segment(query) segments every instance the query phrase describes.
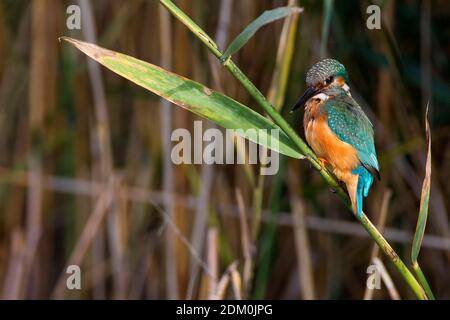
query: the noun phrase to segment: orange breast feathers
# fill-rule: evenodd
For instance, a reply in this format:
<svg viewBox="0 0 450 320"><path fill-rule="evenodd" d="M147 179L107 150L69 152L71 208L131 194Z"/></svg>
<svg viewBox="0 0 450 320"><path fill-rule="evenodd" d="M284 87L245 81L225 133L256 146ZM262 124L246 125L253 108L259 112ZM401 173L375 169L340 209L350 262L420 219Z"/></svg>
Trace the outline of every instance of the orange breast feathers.
<svg viewBox="0 0 450 320"><path fill-rule="evenodd" d="M323 111L320 111L320 103L313 100L308 103L305 109L304 124L304 128L307 141L318 157L323 159L330 163L337 178L341 180L346 181L350 178L351 172L354 169L360 164L356 149L349 144L340 140L333 131L329 128L327 120L327 113Z"/></svg>

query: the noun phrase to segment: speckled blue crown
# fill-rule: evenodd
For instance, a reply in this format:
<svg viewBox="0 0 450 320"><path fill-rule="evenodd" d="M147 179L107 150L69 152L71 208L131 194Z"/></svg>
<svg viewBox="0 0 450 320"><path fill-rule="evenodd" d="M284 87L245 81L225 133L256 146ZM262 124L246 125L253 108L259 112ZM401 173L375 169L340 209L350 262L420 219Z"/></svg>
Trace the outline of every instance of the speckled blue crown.
<svg viewBox="0 0 450 320"><path fill-rule="evenodd" d="M307 85L313 85L323 81L331 76L340 76L344 77L345 81L348 82L348 76L345 68L340 62L334 59L328 58L318 62L311 67L307 73L306 77L306 81Z"/></svg>

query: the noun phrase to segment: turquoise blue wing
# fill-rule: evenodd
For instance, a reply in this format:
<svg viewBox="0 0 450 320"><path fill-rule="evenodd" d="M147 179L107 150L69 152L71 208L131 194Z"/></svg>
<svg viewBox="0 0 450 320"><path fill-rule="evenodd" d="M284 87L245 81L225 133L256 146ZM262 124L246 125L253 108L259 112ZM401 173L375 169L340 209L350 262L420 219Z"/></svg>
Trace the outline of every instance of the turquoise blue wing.
<svg viewBox="0 0 450 320"><path fill-rule="evenodd" d="M377 158L374 142L374 136L373 127L370 121L361 108L353 99L345 95L346 96L340 96L327 100L323 106L328 115L328 124L331 130L337 135L339 139L351 145L357 150L359 159L364 166L370 171L376 170L376 174L379 175L379 164Z"/></svg>

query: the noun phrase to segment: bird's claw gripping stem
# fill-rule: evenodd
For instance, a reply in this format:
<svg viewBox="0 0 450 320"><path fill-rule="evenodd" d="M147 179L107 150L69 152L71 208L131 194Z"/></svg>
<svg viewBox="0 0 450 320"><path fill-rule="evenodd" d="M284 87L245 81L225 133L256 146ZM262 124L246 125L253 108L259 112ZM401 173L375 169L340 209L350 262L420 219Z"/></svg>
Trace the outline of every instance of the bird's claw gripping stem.
<svg viewBox="0 0 450 320"><path fill-rule="evenodd" d="M318 158L318 160L323 171L323 169L325 169L327 164L329 164L329 163L326 159L322 158Z"/></svg>

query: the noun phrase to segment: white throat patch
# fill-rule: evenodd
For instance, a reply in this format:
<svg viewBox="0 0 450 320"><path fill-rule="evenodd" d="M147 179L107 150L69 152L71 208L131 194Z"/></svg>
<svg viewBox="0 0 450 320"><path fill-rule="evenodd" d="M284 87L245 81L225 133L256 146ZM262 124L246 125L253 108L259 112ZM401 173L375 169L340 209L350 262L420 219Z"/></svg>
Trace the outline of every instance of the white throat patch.
<svg viewBox="0 0 450 320"><path fill-rule="evenodd" d="M317 99L321 101L322 102L326 102L324 101L328 100L329 96L323 93L320 93L312 97L312 99Z"/></svg>

